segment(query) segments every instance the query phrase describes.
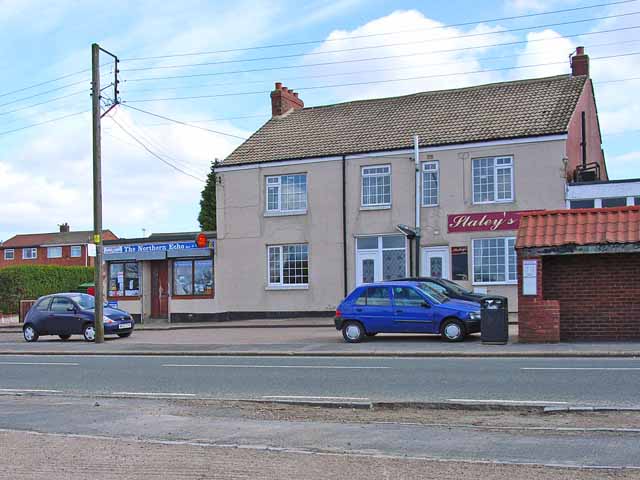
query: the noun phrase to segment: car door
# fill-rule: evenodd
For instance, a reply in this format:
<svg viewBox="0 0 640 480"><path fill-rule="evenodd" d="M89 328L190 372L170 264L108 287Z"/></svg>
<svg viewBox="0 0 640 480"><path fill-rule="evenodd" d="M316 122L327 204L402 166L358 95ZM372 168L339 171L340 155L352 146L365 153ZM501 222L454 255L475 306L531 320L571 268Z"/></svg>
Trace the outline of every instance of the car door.
<svg viewBox="0 0 640 480"><path fill-rule="evenodd" d="M50 307L48 326L49 324L49 334L56 335L67 335L77 333L78 313L75 305L70 299L63 297L54 297Z"/></svg>
<svg viewBox="0 0 640 480"><path fill-rule="evenodd" d="M354 302L354 307L355 317L363 323L368 333L387 332L392 332L394 327L394 319L389 287L383 286L372 286L366 288L362 295Z"/></svg>
<svg viewBox="0 0 640 480"><path fill-rule="evenodd" d="M392 288L393 296L394 322L397 326L398 331L418 333L434 333L434 327L433 309L430 302L414 288L409 286L398 286Z"/></svg>
<svg viewBox="0 0 640 480"><path fill-rule="evenodd" d="M41 299L29 312L28 317L28 322L34 325L39 334L43 335L47 333L48 323L50 314L49 309L52 299L51 297Z"/></svg>

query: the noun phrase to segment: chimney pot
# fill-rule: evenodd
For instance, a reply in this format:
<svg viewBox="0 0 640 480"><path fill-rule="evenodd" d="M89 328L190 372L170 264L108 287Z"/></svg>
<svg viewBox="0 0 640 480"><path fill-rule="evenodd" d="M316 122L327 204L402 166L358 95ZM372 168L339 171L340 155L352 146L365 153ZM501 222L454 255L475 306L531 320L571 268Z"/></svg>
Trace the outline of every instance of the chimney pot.
<svg viewBox="0 0 640 480"><path fill-rule="evenodd" d="M584 46L577 46L575 54L571 58L571 70L572 76L589 76L589 57L584 52Z"/></svg>
<svg viewBox="0 0 640 480"><path fill-rule="evenodd" d="M282 86L282 83L280 82L275 82L275 89L277 90L281 90Z"/></svg>
<svg viewBox="0 0 640 480"><path fill-rule="evenodd" d="M70 230L69 224L66 222L64 223L59 225L59 231L62 233L68 233Z"/></svg>
<svg viewBox="0 0 640 480"><path fill-rule="evenodd" d="M299 97L298 93L290 90L280 82L275 82L276 89L270 93L272 109L272 117L280 116L288 112L293 109L296 110L304 107L304 102Z"/></svg>

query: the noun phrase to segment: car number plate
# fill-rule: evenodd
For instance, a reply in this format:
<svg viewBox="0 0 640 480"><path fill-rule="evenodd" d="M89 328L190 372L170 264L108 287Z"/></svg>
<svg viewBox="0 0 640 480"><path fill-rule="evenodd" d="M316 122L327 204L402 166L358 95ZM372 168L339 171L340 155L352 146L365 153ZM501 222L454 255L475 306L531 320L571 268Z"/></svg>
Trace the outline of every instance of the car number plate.
<svg viewBox="0 0 640 480"><path fill-rule="evenodd" d="M131 328L131 323L121 323L118 328L121 329L126 329Z"/></svg>

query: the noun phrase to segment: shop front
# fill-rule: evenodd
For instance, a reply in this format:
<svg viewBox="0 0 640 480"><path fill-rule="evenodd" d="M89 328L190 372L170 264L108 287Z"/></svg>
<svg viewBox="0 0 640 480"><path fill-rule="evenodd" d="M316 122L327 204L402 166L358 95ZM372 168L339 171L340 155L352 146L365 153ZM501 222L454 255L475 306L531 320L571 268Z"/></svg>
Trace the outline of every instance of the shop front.
<svg viewBox="0 0 640 480"><path fill-rule="evenodd" d="M138 323L147 320L165 320L172 322L203 320L217 312L216 307L214 273L214 235L209 235L205 246L196 245L195 233L177 233L175 234L160 234L141 239L121 239L117 241L105 242L104 255L106 266L106 289L108 302L131 313Z"/></svg>

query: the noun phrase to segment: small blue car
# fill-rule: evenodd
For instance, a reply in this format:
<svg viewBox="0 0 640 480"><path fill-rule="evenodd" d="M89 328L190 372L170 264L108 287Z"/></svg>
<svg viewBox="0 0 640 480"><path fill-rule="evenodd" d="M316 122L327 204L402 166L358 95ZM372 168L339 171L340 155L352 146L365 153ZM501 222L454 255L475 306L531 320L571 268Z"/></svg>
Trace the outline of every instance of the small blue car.
<svg viewBox="0 0 640 480"><path fill-rule="evenodd" d="M30 309L24 319L23 333L24 339L28 342L36 342L41 335L57 335L63 340L67 340L74 334L82 334L87 341L91 342L95 340L94 310L95 306L95 300L93 296L80 293L60 293L39 298ZM126 311L104 307L104 335L115 334L122 338L130 336L134 328L134 320Z"/></svg>
<svg viewBox="0 0 640 480"><path fill-rule="evenodd" d="M426 283L411 281L395 281L361 285L354 289L340 305L336 311L335 324L337 330L341 330L344 340L349 343L361 342L366 336L372 336L378 333L416 333L439 334L445 339L452 342L462 341L467 334L480 332L480 307L478 303L452 299L430 287Z"/></svg>

